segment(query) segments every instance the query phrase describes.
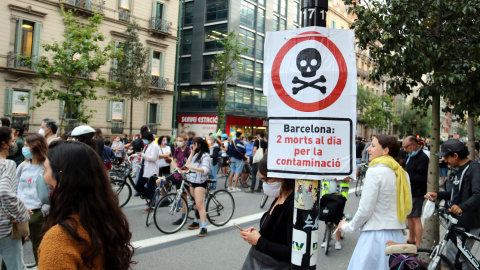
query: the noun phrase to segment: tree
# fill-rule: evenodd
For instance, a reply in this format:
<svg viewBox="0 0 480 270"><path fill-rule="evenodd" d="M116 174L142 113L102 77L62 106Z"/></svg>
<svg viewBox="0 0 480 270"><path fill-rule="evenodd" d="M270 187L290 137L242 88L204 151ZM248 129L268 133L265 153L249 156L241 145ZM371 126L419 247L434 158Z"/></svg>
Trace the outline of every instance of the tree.
<svg viewBox="0 0 480 270"><path fill-rule="evenodd" d="M78 122L87 123L93 116L94 110L89 110L84 101L98 99L95 88L98 87L104 87L109 84L101 74L96 72L110 59L116 56L112 50L113 47L111 42L103 48L99 45L105 40L105 36L99 31L99 26L103 20L103 16L96 12L83 23L73 16L72 10L65 11L62 4L61 9L61 13L66 30L63 35L66 40L59 42L54 40L53 44L40 44L46 53L50 53L50 58L43 56L36 62L32 59L24 59L28 64L33 66L37 70L37 74L42 80L36 84L41 88L33 93L36 98L36 102L32 108L33 109L40 107L48 101L59 100L63 106L63 111L61 111L59 134L64 126L64 122L67 116L72 119L77 119ZM55 85L54 80L58 78L62 85L60 86ZM95 79L91 74L96 73Z"/></svg>
<svg viewBox="0 0 480 270"><path fill-rule="evenodd" d="M476 15L480 10L479 0L470 1L464 0L442 0L434 1L412 0L394 0L382 1L378 0L364 1L358 5L356 0L343 0L348 5L352 5L350 9L358 19L352 23L351 28L356 30L359 46L363 49L369 48L371 57L375 60L375 66L370 77L379 81L383 76L388 78L389 93L406 95L411 94L414 87L420 92L413 100L414 105L425 110L431 105L432 114L431 137L431 153L439 152L440 126L440 97L447 97L459 88L459 79L465 72L464 65L475 62L474 66L478 70L479 57L467 59L465 49L468 45L459 43L464 42L462 37L478 36L479 30L474 31L466 26L473 24L479 25ZM427 246L432 246L439 236L438 217L426 221L423 243ZM428 185L428 191L438 191L438 156L432 155L429 162Z"/></svg>
<svg viewBox="0 0 480 270"><path fill-rule="evenodd" d="M429 126L431 122L431 111L429 110L425 113L422 111L409 105L403 105L401 114L399 117L398 129L400 138L403 138L410 135L419 135L423 138L427 138L430 137L431 131Z"/></svg>
<svg viewBox="0 0 480 270"><path fill-rule="evenodd" d="M357 92L357 110L360 110L362 112L362 116L359 120L362 122L366 123L366 126L372 129L378 127L382 129L387 129L390 123L395 123L398 121L397 117L393 112L393 105L392 98L387 95L378 96L369 91L365 90L362 85L358 85Z"/></svg>
<svg viewBox="0 0 480 270"><path fill-rule="evenodd" d="M223 51L216 54L214 60L212 60L210 72L214 80L218 97L218 104L217 108L218 112L218 120L217 129L221 129L225 130L224 124L225 122L225 106L227 105L226 98L226 92L227 86L235 81L234 70L238 61L241 59L241 54L245 53L249 50L241 44L244 42L241 40L239 35L235 33L236 29L234 29L222 40L218 41L223 47Z"/></svg>
<svg viewBox="0 0 480 270"><path fill-rule="evenodd" d="M148 93L150 77L147 71L148 50L146 49L140 41L138 33L139 29L139 24L135 21L133 21L127 25L126 32L127 36L124 42L123 42L118 46L124 54L122 58L111 72L114 74L114 81L119 85L115 89L115 93L120 96L125 97L130 99L130 137L132 137L133 113L133 101L143 99Z"/></svg>

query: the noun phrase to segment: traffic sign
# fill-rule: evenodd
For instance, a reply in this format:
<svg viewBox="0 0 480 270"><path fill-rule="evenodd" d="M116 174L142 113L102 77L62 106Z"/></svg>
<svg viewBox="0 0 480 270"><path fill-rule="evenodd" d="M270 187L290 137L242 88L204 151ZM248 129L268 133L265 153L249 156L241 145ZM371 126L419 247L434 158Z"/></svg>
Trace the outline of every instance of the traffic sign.
<svg viewBox="0 0 480 270"><path fill-rule="evenodd" d="M267 33L265 45L266 51L264 67L264 91L267 96L269 123L269 145L268 176L278 177L315 180L351 176L355 175L354 137L356 126L356 95L357 91L356 62L354 47L354 34L352 30L331 29L320 27L308 27L306 28Z"/></svg>

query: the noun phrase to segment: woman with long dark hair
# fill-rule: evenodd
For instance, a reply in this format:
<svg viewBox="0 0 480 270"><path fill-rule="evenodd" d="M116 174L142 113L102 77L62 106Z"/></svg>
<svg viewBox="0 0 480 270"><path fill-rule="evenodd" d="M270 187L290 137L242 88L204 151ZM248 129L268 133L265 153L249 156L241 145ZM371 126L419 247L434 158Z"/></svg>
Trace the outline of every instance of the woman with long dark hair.
<svg viewBox="0 0 480 270"><path fill-rule="evenodd" d="M26 266L29 268L36 266L38 262L38 257L37 253L40 242L40 235L42 227L45 221L44 215L48 210L48 205L43 203L39 197L36 185L36 181L43 181L44 165L46 158L46 154L48 147L47 139L39 134L31 134L25 138L25 143L21 151L26 160L17 167L16 174L19 185L18 183L17 193L19 198L25 205L29 209L33 212L29 222L30 238L34 255L35 263Z"/></svg>
<svg viewBox="0 0 480 270"><path fill-rule="evenodd" d="M240 232L242 238L252 246L248 255L245 261L242 269L257 269L259 265L263 265L264 269L286 269L290 268L293 225L294 201L295 180L291 179L272 178L267 176L267 154L258 162L258 172L260 180L263 182L263 191L267 196L275 198L267 212L261 218L259 231L251 227ZM258 258L262 258L260 262Z"/></svg>
<svg viewBox="0 0 480 270"><path fill-rule="evenodd" d="M97 153L85 144L71 141L56 141L50 145L45 163L44 179L46 183L55 187L50 199L51 207L43 229L44 233L38 252L39 260L38 269L129 269L134 251L130 243L132 234L129 230L129 225L126 217L118 205L118 199L110 185L108 174L103 167L103 162Z"/></svg>
<svg viewBox="0 0 480 270"><path fill-rule="evenodd" d="M202 228L198 236L203 237L207 235L206 222L206 212L203 204L204 196L207 186L206 182L208 173L210 172L210 161L211 161L207 142L202 137L195 137L191 145L192 150L186 163L186 167L190 170L194 172L188 176L188 180L192 185L190 188L190 193L194 198L201 224L198 223L198 216L188 228L190 230Z"/></svg>

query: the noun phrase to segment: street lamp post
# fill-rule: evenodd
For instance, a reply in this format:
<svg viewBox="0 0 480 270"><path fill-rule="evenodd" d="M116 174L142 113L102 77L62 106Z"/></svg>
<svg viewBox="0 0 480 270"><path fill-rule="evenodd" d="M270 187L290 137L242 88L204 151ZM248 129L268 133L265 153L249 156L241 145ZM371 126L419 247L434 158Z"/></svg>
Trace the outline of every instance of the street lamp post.
<svg viewBox="0 0 480 270"><path fill-rule="evenodd" d="M295 188L295 198L301 197L303 202L302 205L296 203L294 211L294 234L300 234L292 236L292 257L299 256L298 251L303 249L302 245L306 245L305 253L301 255L302 257L300 265L292 262L291 269L295 270L300 269L316 269L316 255L318 252L318 223L320 192L320 185L318 180L306 180L296 179ZM302 14L302 27L313 26L317 26L326 27L326 17L328 9L328 0L302 0L301 8ZM312 188L318 192L305 193L301 193L304 188ZM297 241L297 239L303 239L306 241Z"/></svg>

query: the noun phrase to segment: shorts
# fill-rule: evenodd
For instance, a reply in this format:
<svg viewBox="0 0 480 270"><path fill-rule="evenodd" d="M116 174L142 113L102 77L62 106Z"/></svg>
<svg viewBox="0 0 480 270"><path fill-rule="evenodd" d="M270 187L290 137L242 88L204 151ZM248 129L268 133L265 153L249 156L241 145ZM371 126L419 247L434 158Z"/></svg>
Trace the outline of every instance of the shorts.
<svg viewBox="0 0 480 270"><path fill-rule="evenodd" d="M410 214L406 217L421 217L423 205L424 200L425 200L423 196L418 196L420 197L412 197L412 210Z"/></svg>
<svg viewBox="0 0 480 270"><path fill-rule="evenodd" d="M244 163L245 162L242 161L238 162L231 162L231 172L235 174L241 174L243 169Z"/></svg>
<svg viewBox="0 0 480 270"><path fill-rule="evenodd" d="M356 162L357 168L359 168L361 163L362 163L361 160L362 162L362 158L356 158Z"/></svg>
<svg viewBox="0 0 480 270"><path fill-rule="evenodd" d="M228 157L224 156L226 157L222 157L222 166L220 167L224 167L228 166L227 160L228 162Z"/></svg>
<svg viewBox="0 0 480 270"><path fill-rule="evenodd" d="M440 177L447 177L448 175L448 168L446 167L444 168L439 168L440 170L439 169L440 175Z"/></svg>
<svg viewBox="0 0 480 270"><path fill-rule="evenodd" d="M202 187L202 188L207 189L207 183L206 181L203 183L191 183L190 181L190 183L194 189L195 188Z"/></svg>
<svg viewBox="0 0 480 270"><path fill-rule="evenodd" d="M167 180L172 182L175 186L177 190L181 188L182 181L181 180L177 180L174 176L174 174L172 174L168 176L167 175L166 180Z"/></svg>

